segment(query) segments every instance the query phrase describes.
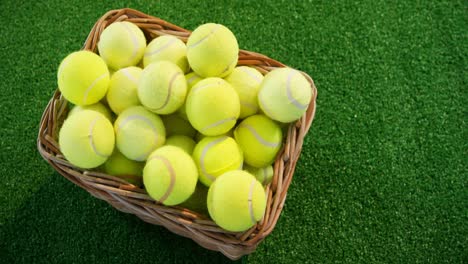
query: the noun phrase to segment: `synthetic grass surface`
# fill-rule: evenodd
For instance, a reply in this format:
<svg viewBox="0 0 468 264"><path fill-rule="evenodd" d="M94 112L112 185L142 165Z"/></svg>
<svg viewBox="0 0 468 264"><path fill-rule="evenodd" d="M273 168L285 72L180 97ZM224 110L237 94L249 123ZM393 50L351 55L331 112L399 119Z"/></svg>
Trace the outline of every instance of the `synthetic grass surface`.
<svg viewBox="0 0 468 264"><path fill-rule="evenodd" d="M110 9L131 7L192 30L199 24L210 22L223 23L234 32L242 48L262 53L312 75L319 90L316 118L306 139L284 209L275 229L254 253L241 259L242 263L466 263L468 238L468 193L466 188L468 172L467 93L468 9L466 1L394 1L374 0L352 1L237 1L137 1L130 3L123 1L21 1L1 0L0 5L1 97L0 136L0 263L173 263L230 262L222 254L203 249L190 240L173 234L161 227L146 224L134 216L119 212L66 180L42 160L36 149L36 135L41 114L56 87L56 70L60 61L69 53L79 49L96 20Z"/></svg>

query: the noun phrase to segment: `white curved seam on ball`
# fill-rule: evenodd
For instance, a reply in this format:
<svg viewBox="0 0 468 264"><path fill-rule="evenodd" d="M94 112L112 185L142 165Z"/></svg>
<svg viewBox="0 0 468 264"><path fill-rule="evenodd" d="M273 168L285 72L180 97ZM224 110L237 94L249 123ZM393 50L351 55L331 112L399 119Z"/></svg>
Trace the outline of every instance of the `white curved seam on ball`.
<svg viewBox="0 0 468 264"><path fill-rule="evenodd" d="M194 75L187 80L188 85L189 85L193 82L198 78L201 78L199 76L194 74Z"/></svg>
<svg viewBox="0 0 468 264"><path fill-rule="evenodd" d="M156 54L169 47L177 41L177 38L171 38L169 41L157 49L150 52L146 52L144 56L151 56Z"/></svg>
<svg viewBox="0 0 468 264"><path fill-rule="evenodd" d="M169 83L168 92L164 102L163 105L157 108L154 108L155 111L161 110L162 109L168 105L172 91L172 89L173 83L178 76L182 74L180 72L176 72L171 78Z"/></svg>
<svg viewBox="0 0 468 264"><path fill-rule="evenodd" d="M255 218L253 207L253 192L255 184L257 180L255 179L253 179L250 185L248 197L248 204L250 217L253 224L254 224L257 222Z"/></svg>
<svg viewBox="0 0 468 264"><path fill-rule="evenodd" d="M201 129L201 131L205 131L207 130L223 124L228 122L238 120L234 117L228 117L230 118L226 118L218 121L205 127Z"/></svg>
<svg viewBox="0 0 468 264"><path fill-rule="evenodd" d="M220 28L221 28L221 24L217 24L215 28L211 29L209 33L200 39L196 42L186 47L189 48L193 48L197 46L213 34Z"/></svg>
<svg viewBox="0 0 468 264"><path fill-rule="evenodd" d="M119 125L117 128L116 134L123 126L124 126L129 122L135 120L141 120L149 125L152 130L154 133L155 137L154 138L154 142L156 146L158 135L157 131L155 127L149 119L145 117L137 115L131 115L123 120ZM144 160L149 154L153 149L151 148L147 151L145 151L142 155L137 157L136 160L139 161L144 161Z"/></svg>
<svg viewBox="0 0 468 264"><path fill-rule="evenodd" d="M150 149L146 151L141 155L135 158L136 161L141 161L139 162L145 161L146 157L148 157L148 155L155 149L151 148Z"/></svg>
<svg viewBox="0 0 468 264"><path fill-rule="evenodd" d="M238 69L245 73L250 77L253 79L259 84L261 83L261 79L257 77L257 76L253 74L249 71L242 67L239 67Z"/></svg>
<svg viewBox="0 0 468 264"><path fill-rule="evenodd" d="M124 68L123 70L122 68L122 72L125 76L126 77L136 85L138 85L138 80L128 72L128 68Z"/></svg>
<svg viewBox="0 0 468 264"><path fill-rule="evenodd" d="M252 126L247 124L242 124L242 123L238 126L241 128L243 127L249 130L257 140L260 143L265 146L274 148L279 146L279 143L275 142L269 142L262 138Z"/></svg>
<svg viewBox="0 0 468 264"><path fill-rule="evenodd" d="M147 162L151 161L156 159L162 161L162 162L168 170L170 175L170 182L168 187L166 191L161 197L161 198L157 200L161 203L162 203L169 197L172 192L175 185L176 178L176 174L174 169L168 159L165 157L157 155L155 155L151 157L150 158Z"/></svg>
<svg viewBox="0 0 468 264"><path fill-rule="evenodd" d="M88 140L89 138L89 143L91 146L95 154L104 158L106 158L109 156L104 154L100 152L99 152L94 143L93 136L94 126L95 128L96 123L101 117L98 116L92 121L89 129Z"/></svg>
<svg viewBox="0 0 468 264"><path fill-rule="evenodd" d="M255 105L251 103L241 100L240 103L242 106L252 109L253 111L257 111L258 109L259 108Z"/></svg>
<svg viewBox="0 0 468 264"><path fill-rule="evenodd" d="M224 68L222 72L217 76L219 76L223 75L226 71L227 72L232 65L233 64L237 64L238 59L238 55L237 53L234 57L229 63L226 68Z"/></svg>
<svg viewBox="0 0 468 264"><path fill-rule="evenodd" d="M217 83L211 83L213 82L205 84L201 86L192 87L194 88L189 92L194 93L195 93L195 92L206 88L212 86L216 84Z"/></svg>
<svg viewBox="0 0 468 264"><path fill-rule="evenodd" d="M203 148L202 153L199 159L199 162L202 173L210 180L213 182L216 180L216 176L213 175L207 172L206 167L205 169L204 159L206 155L208 150L215 145L227 139L227 138L228 137L224 136L211 142L206 146Z"/></svg>
<svg viewBox="0 0 468 264"><path fill-rule="evenodd" d="M134 49L133 47L132 55L129 59L127 63L128 64L132 64L132 63L136 57L138 52L138 42L137 38L133 33L129 27L124 23L120 24L124 27L130 36L131 39L133 43Z"/></svg>
<svg viewBox="0 0 468 264"><path fill-rule="evenodd" d="M309 104L303 104L298 101L292 96L291 85L291 80L294 75L298 73L298 72L292 69L291 69L289 73L288 74L286 84L286 91L289 102L293 104L295 106L300 109L306 109L308 105Z"/></svg>
<svg viewBox="0 0 468 264"><path fill-rule="evenodd" d="M86 104L87 99L90 92L99 81L104 78L108 75L108 71L97 78L86 88L83 99L82 103L85 104Z"/></svg>

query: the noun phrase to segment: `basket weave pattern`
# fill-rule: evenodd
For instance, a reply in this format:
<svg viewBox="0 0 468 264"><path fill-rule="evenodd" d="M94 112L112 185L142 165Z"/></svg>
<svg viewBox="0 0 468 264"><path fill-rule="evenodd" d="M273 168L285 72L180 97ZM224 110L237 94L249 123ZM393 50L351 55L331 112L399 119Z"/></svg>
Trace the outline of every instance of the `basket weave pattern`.
<svg viewBox="0 0 468 264"><path fill-rule="evenodd" d="M80 169L69 163L61 153L58 143L58 133L61 126L68 113L68 103L57 88L48 104L41 119L37 143L38 150L44 159L58 172L70 181L84 189L97 198L104 200L120 211L133 214L149 223L163 226L172 232L182 236L190 238L200 245L211 250L219 251L229 258L234 260L254 251L258 245L267 235L271 233L277 222L285 201L288 188L291 182L296 163L300 155L304 138L310 127L314 117L317 92L313 81L307 74L303 73L309 82L312 90L312 99L305 115L295 123L289 126L284 144L278 155L274 164L274 174L273 181L265 188L267 195L267 207L264 218L256 225L247 231L236 233L227 231L217 226L208 216L177 206L168 207L157 202L148 196L145 190L130 184L119 178L96 171ZM158 18L150 16L132 9L119 9L108 12L96 22L84 44L83 49L97 52L97 43L102 32L107 26L116 21L128 21L134 23L142 29L148 41L158 36L165 35L173 35L186 42L191 32ZM286 67L282 63L255 52L240 50L238 64L254 67L264 74L278 67Z"/></svg>

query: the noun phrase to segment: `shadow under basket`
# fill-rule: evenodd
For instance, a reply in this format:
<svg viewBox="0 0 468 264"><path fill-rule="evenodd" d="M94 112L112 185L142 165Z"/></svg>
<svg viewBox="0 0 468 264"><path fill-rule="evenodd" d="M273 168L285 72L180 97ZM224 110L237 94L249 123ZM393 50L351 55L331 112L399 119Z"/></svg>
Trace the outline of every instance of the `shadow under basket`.
<svg viewBox="0 0 468 264"><path fill-rule="evenodd" d="M277 156L274 166L274 176L272 181L265 189L267 196L267 205L265 214L262 220L245 232L229 232L219 227L206 215L178 206L165 206L155 201L147 195L145 190L131 184L122 179L93 170L83 170L69 163L61 153L58 143L58 133L61 126L68 113L68 103L57 88L48 104L41 119L37 143L38 150L44 159L58 172L70 181L84 189L94 196L107 202L120 211L133 214L149 223L163 226L172 232L182 236L190 238L203 247L220 252L232 260L238 259L244 255L252 253L263 239L272 232L280 216L302 147L304 138L310 127L315 114L317 90L312 80L307 74L303 73L309 82L312 93L312 98L306 113L296 122L289 125L283 146ZM119 9L108 12L97 21L86 40L83 49L97 52L97 45L100 35L105 28L116 21L129 21L140 27L145 34L148 42L161 35L173 35L186 42L191 32L158 18L150 16L132 9ZM264 74L276 68L286 67L284 64L258 53L240 50L237 66L244 65L254 67Z"/></svg>

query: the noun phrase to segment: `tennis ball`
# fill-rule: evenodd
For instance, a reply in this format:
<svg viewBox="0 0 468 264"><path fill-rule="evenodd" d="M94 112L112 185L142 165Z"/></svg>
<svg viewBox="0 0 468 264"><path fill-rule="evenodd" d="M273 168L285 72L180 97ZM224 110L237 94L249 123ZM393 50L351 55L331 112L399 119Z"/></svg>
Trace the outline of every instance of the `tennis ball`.
<svg viewBox="0 0 468 264"><path fill-rule="evenodd" d="M151 152L165 143L165 129L162 121L160 117L141 106L135 106L126 109L119 115L114 124L114 128L116 137L116 145L120 152L128 158L135 161L145 161Z"/></svg>
<svg viewBox="0 0 468 264"><path fill-rule="evenodd" d="M230 75L229 75L224 79L229 82L236 91L239 96L241 108L240 114L239 118L243 119L244 118L256 114L258 111L258 101L257 97L259 88L261 83L263 79L263 75L259 71L254 68L245 66L241 66L235 68Z"/></svg>
<svg viewBox="0 0 468 264"><path fill-rule="evenodd" d="M173 113L182 106L186 98L187 84L183 73L178 66L171 62L165 61L157 61L147 66L143 71L138 87L138 96L142 105L151 111L158 114L169 114Z"/></svg>
<svg viewBox="0 0 468 264"><path fill-rule="evenodd" d="M263 115L255 115L247 118L238 125L234 132L234 137L244 153L244 158L246 163L257 168L261 168L270 165L274 160L282 144L282 132L280 127L275 122Z"/></svg>
<svg viewBox="0 0 468 264"><path fill-rule="evenodd" d="M185 75L185 76L187 83L187 95L188 95L194 85L195 85L200 81L203 79L203 78L197 75L196 73L192 72ZM177 112L183 119L188 120L188 117L187 117L185 104L183 104L178 110Z"/></svg>
<svg viewBox="0 0 468 264"><path fill-rule="evenodd" d="M88 110L84 110L75 113L67 118L64 122L59 134L59 144L61 152L70 163L78 167L86 169L98 167L104 163L113 152L115 141L114 133L111 122L103 115L95 111Z"/></svg>
<svg viewBox="0 0 468 264"><path fill-rule="evenodd" d="M196 165L190 155L178 147L170 146L164 146L152 152L147 161L143 171L143 182L148 193L152 198L165 205L176 205L185 201L194 193L198 178Z"/></svg>
<svg viewBox="0 0 468 264"><path fill-rule="evenodd" d="M112 114L110 110L103 104L98 102L99 103L91 104L93 105L79 106L74 106L70 111L68 115L69 116L70 116L75 113L85 110L90 110L98 112L102 114L111 122L113 122L114 119Z"/></svg>
<svg viewBox="0 0 468 264"><path fill-rule="evenodd" d="M141 105L138 97L137 90L138 83L142 73L142 69L138 67L132 66L130 67L124 68L117 71L111 76L108 92L106 98L110 108L111 108L114 113L119 114L124 110L132 106Z"/></svg>
<svg viewBox="0 0 468 264"><path fill-rule="evenodd" d="M199 142L198 142L193 151L192 157L197 165L200 177L199 178L201 182L207 186L210 186L216 179L220 175L228 171L242 168L243 164L243 154L239 146L233 138L225 136L218 136L216 137L205 137Z"/></svg>
<svg viewBox="0 0 468 264"><path fill-rule="evenodd" d="M62 61L59 67L57 76L59 89L62 94L67 100L76 105L88 105L96 103L104 97L107 91L109 83L109 72L105 63L99 56L92 52L88 51L78 51L70 54Z"/></svg>
<svg viewBox="0 0 468 264"><path fill-rule="evenodd" d="M234 127L239 116L240 112L240 104L238 95L229 83L220 78L212 77L203 80L197 83L191 90L187 97L186 104L186 110L188 118L192 126L204 135L213 136L224 134Z"/></svg>
<svg viewBox="0 0 468 264"><path fill-rule="evenodd" d="M191 125L188 121L180 117L179 115L175 114L169 114L171 115L166 115L162 116L162 119L164 123L164 125L166 129L166 136L177 135L184 135L188 137L193 138L196 134L197 132Z"/></svg>
<svg viewBox="0 0 468 264"><path fill-rule="evenodd" d="M207 203L209 213L214 222L222 228L228 231L235 232L242 232L254 226L257 222L263 218L266 207L266 195L264 189L254 176L247 172L239 170L235 170L224 173L211 185L208 192Z"/></svg>
<svg viewBox="0 0 468 264"><path fill-rule="evenodd" d="M190 155L192 155L193 150L196 144L194 140L192 138L182 135L174 135L172 136L167 138L166 143L164 144L178 147L182 149Z"/></svg>
<svg viewBox="0 0 468 264"><path fill-rule="evenodd" d="M237 64L239 49L237 41L233 33L226 27L220 24L209 23L200 26L193 31L187 42L187 57L190 67L199 75L203 77L225 77L232 71Z"/></svg>
<svg viewBox="0 0 468 264"><path fill-rule="evenodd" d="M184 202L180 205L180 206L202 214L208 215L207 203L207 199L208 189L206 186L199 182L198 182L195 189L194 193Z"/></svg>
<svg viewBox="0 0 468 264"><path fill-rule="evenodd" d="M245 166L244 164L244 170L250 173L255 176L257 180L265 186L271 182L274 175L274 171L272 166L270 165L267 166L262 168L257 168L250 166L246 164Z"/></svg>
<svg viewBox="0 0 468 264"><path fill-rule="evenodd" d="M97 47L100 55L111 69L117 70L125 67L134 66L142 59L146 46L146 40L144 34L139 27L132 23L124 21L125 22L114 22L102 31Z"/></svg>
<svg viewBox="0 0 468 264"><path fill-rule="evenodd" d="M299 71L289 68L278 68L268 73L261 84L258 96L258 102L260 107L265 114L272 119L281 122L286 123L294 121L300 118L306 111L311 100L312 93L310 84L307 80Z"/></svg>
<svg viewBox="0 0 468 264"><path fill-rule="evenodd" d="M186 55L186 47L185 43L181 40L174 36L168 35L164 35L154 39L150 42L146 48L143 60L144 67L148 66L150 63L163 60L170 61L174 63L184 72L188 72L190 68L189 67Z"/></svg>
<svg viewBox="0 0 468 264"><path fill-rule="evenodd" d="M107 174L115 176L123 179L137 186L141 186L142 182L142 172L144 164L143 162L139 162L131 160L127 158L116 148L112 154L104 164L104 170Z"/></svg>

